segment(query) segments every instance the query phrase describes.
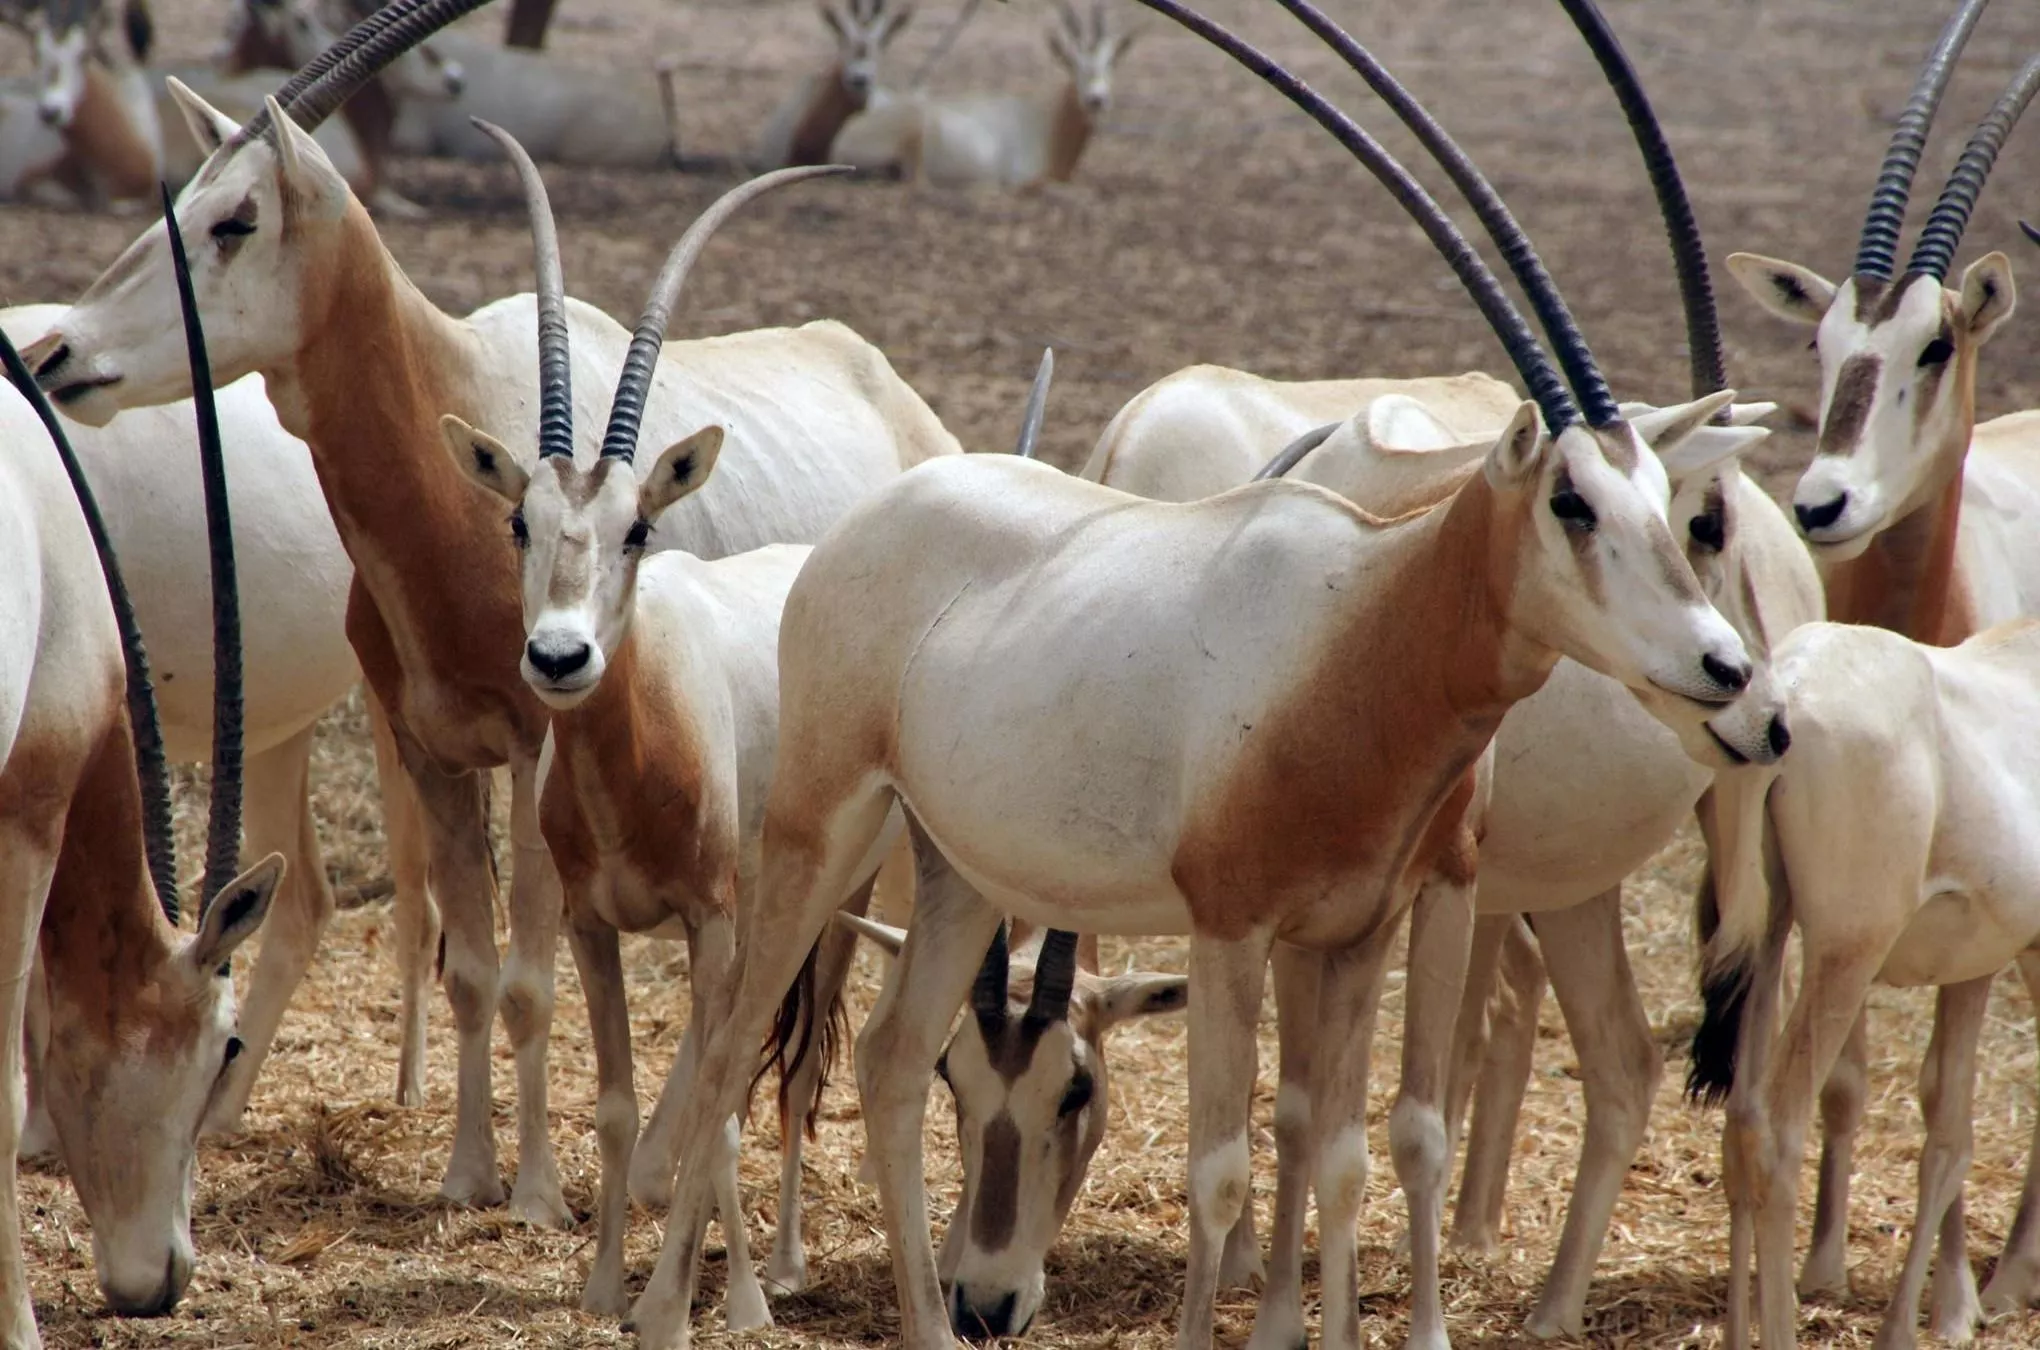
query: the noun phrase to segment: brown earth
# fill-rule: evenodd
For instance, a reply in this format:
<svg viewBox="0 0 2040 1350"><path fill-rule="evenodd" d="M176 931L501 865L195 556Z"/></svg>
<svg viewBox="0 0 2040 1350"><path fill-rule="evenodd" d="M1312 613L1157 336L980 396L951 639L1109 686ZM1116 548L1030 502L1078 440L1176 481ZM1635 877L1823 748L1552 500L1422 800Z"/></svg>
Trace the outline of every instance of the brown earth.
<svg viewBox="0 0 2040 1350"><path fill-rule="evenodd" d="M1199 360L1292 377L1503 369L1500 352L1417 232L1344 153L1259 83L1186 35L1149 22L1120 76L1117 105L1072 186L990 196L831 182L764 203L728 229L700 272L678 329L707 333L831 315L874 339L972 449L1007 445L1040 346L1058 348L1048 454L1074 464L1115 409L1152 379ZM614 1326L574 1311L593 1227L549 1234L434 1202L451 1126L452 1048L445 1011L435 1008L429 1104L416 1112L391 1107L396 1003L385 903L344 913L283 1031L243 1135L204 1147L195 1220L202 1270L173 1319L132 1324L102 1313L81 1213L61 1175L33 1170L24 1180L27 1241L44 1335L55 1346L559 1346L622 1343ZM1714 255L1749 247L1843 274L1884 135L1944 6L1631 0L1609 5L1668 122ZM1427 99L1481 161L1532 231L1624 395L1674 400L1685 382L1674 291L1647 186L1611 98L1556 5L1450 0L1430 5L1342 4L1336 11ZM1726 1249L1715 1118L1676 1101L1680 1046L1695 1016L1684 910L1699 850L1681 838L1629 890L1632 949L1673 1070L1624 1197L1591 1300L1594 1345L1687 1346L1716 1340ZM1051 1299L1031 1338L1047 1346L1170 1344L1183 1258L1185 1109L1182 1025L1164 1019L1120 1036L1114 1132L1050 1267ZM821 57L823 32L807 4L564 0L552 43L562 58L617 67L677 56L693 154L741 149L787 84ZM1517 1344L1568 1195L1581 1106L1562 1026L1548 1008L1501 1254L1447 1260L1448 1319L1460 1346ZM1920 1139L1912 1080L1926 1036L1926 998L1882 991L1874 1001L1874 1076L1851 1231L1857 1295L1804 1311L1809 1342L1867 1345L1904 1250ZM882 1342L898 1327L875 1195L853 1180L861 1138L854 1095L838 1087L809 1171L814 1289L779 1305L775 1346ZM454 312L529 286L529 247L507 170L411 161L397 179L432 219L384 224L388 247L427 294ZM727 179L549 169L574 293L627 319L665 248ZM1968 1222L1981 1261L2003 1241L2033 1120L2034 1041L2023 997L2007 994L1987 1031ZM16 208L0 216L0 299L13 303L76 295L147 219ZM317 768L322 826L337 882L370 893L385 871L371 764L357 707L328 719ZM592 1067L571 966L562 959L554 1052L554 1130L570 1200L586 1213L595 1180ZM1723 289L1732 376L1744 389L1810 411L1816 382L1805 338ZM988 6L937 84L1022 87L1048 79L1043 5ZM1371 1337L1397 1343L1408 1311L1400 1197L1382 1165L1363 1222L1363 1307ZM671 1058L684 1014L684 956L643 941L627 948L644 1094ZM2040 13L2008 5L1985 19L1948 102L1943 128L1967 127L2040 37ZM1274 6L1225 0L1213 8L1380 129L1385 120L1350 77ZM2040 149L2031 130L2005 152L1961 261L1994 246L2026 261L2014 218L2029 210ZM1990 350L1977 395L1984 415L2040 404L2040 366L2027 322L2014 319ZM158 4L168 57L202 56L221 30L226 0ZM744 1158L755 1246L772 1220L773 1139L763 1111ZM1770 483L1785 484L1808 447L1803 428L1776 436L1760 458ZM1181 966L1176 943L1112 943L1107 961ZM947 1195L957 1175L948 1128L929 1131L932 1183ZM915 65L948 11L925 13L902 41L899 68ZM1245 1341L1252 1297L1222 1299L1221 1343ZM1996 1344L2040 1344L2040 1319L2018 1316L1985 1333ZM632 1280L649 1269L659 1224L633 1216ZM1389 985L1383 1054L1400 1034L1400 978ZM860 1018L882 971L867 959L856 992ZM1372 1110L1384 1164L1384 1095Z"/></svg>

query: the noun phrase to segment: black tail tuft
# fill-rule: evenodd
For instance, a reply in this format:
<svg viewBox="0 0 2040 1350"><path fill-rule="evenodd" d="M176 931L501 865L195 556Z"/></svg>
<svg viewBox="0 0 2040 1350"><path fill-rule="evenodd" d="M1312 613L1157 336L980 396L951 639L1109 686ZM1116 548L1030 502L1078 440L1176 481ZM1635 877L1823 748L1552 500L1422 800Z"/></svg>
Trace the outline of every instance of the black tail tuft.
<svg viewBox="0 0 2040 1350"><path fill-rule="evenodd" d="M782 1138L792 1126L796 1108L790 1098L791 1082L819 1042L821 1070L813 1100L807 1104L801 1127L809 1138L814 1139L822 1094L835 1071L847 1026L847 1013L840 988L818 1026L810 1015L816 999L818 961L821 945L820 939L810 950L793 984L789 987L774 1018L773 1028L761 1051L761 1061L747 1089L746 1114L759 1084L770 1073L777 1069L780 1081L776 1096Z"/></svg>
<svg viewBox="0 0 2040 1350"><path fill-rule="evenodd" d="M1705 972L1702 977L1703 1017L1693 1037L1686 1089L1687 1100L1699 1105L1714 1106L1724 1103L1733 1087L1745 1009L1753 987L1752 961L1745 959L1722 969Z"/></svg>

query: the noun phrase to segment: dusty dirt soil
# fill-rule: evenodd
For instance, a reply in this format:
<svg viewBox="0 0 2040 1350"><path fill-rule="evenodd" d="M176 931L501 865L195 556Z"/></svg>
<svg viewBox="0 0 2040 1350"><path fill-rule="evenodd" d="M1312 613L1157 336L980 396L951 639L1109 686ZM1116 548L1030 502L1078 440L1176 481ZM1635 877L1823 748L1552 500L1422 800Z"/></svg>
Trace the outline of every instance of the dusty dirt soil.
<svg viewBox="0 0 2040 1350"><path fill-rule="evenodd" d="M765 202L727 229L700 271L676 331L712 332L835 316L874 339L970 448L1004 447L1041 345L1058 348L1048 453L1077 463L1112 412L1153 378L1201 360L1292 378L1504 368L1501 353L1417 232L1338 148L1262 85L1186 35L1149 23L1120 74L1117 105L1073 185L1017 196L830 182ZM195 1213L201 1272L174 1318L130 1324L102 1312L83 1218L61 1174L32 1169L23 1180L26 1235L43 1333L54 1346L559 1346L622 1343L616 1327L574 1310L593 1225L540 1233L434 1201L452 1123L452 1046L444 1008L435 1008L429 1104L412 1112L393 1107L396 1001L385 903L342 914L282 1033L242 1135L203 1148ZM1844 274L1877 156L1943 5L1874 6L1843 0L1610 0L1611 17L1642 65L1686 171L1714 257L1747 247ZM1494 0L1337 6L1473 150L1534 233L1623 396L1676 399L1685 379L1672 281L1646 184L1613 102L1556 6ZM1619 1210L1590 1303L1593 1344L1670 1346L1714 1343L1726 1250L1715 1116L1687 1109L1673 1091L1695 1007L1684 909L1700 854L1682 837L1628 891L1632 949L1672 1069ZM1031 1337L1043 1346L1169 1345L1184 1251L1184 1066L1181 1022L1162 1019L1119 1036L1113 1133L1050 1266L1050 1300ZM788 83L822 57L822 29L807 3L564 0L553 43L561 58L622 70L677 56L694 154L740 150ZM1517 1344L1567 1199L1581 1104L1563 1028L1548 1005L1501 1254L1447 1260L1448 1319L1460 1346ZM1874 999L1874 1078L1850 1232L1856 1295L1804 1310L1809 1342L1867 1345L1904 1250L1920 1139L1913 1087L1930 1001L1884 991ZM809 1170L812 1291L778 1304L775 1346L882 1342L898 1329L875 1195L852 1179L862 1140L854 1094L836 1089ZM427 295L456 313L529 285L529 246L508 170L408 161L397 182L432 218L383 226L389 249ZM627 320L665 248L728 179L549 169L572 291ZM2003 1241L2033 1123L2034 1040L2025 999L2007 990L1987 1032L1968 1223L1981 1262ZM11 303L75 296L147 220L17 208L0 215L0 297ZM358 706L326 722L316 768L322 828L338 883L371 893L385 870L370 756ZM570 1200L586 1214L595 1184L592 1065L572 967L562 954L553 1054L553 1129ZM1804 333L1763 317L1721 276L1733 379L1745 390L1810 411L1816 383ZM1363 1225L1364 1317L1372 1338L1399 1343L1407 1313L1407 1269L1393 1248L1405 1218L1385 1153L1386 1090L1373 1106L1378 1167ZM2040 13L2009 5L1986 17L1948 102L1920 196L1933 196L1954 130L1968 127L2040 36ZM1023 87L1049 79L1040 3L988 6L937 83ZM645 1105L684 1022L685 961L672 947L634 941L627 949ZM1385 120L1350 76L1271 4L1215 0L1215 9L1380 129ZM1960 261L1997 247L2027 261L2014 218L2033 211L2040 129L2029 128L2005 152ZM2040 403L2032 324L2016 318L1990 348L1976 396L1984 416ZM226 0L158 5L169 58L202 56L222 29ZM773 1220L774 1137L761 1109L744 1158L755 1248ZM1808 440L1788 427L1761 456L1768 482L1788 484ZM1110 942L1107 962L1181 967L1178 944ZM957 1177L947 1125L930 1129L931 1184L947 1195ZM898 68L911 69L948 12L932 4L902 41ZM655 1216L633 1216L632 1281L641 1283L659 1239ZM1244 1343L1253 1299L1223 1296L1221 1342ZM2028 1315L1989 1329L1995 1344L2040 1343L2040 1320ZM1400 977L1382 1017L1384 1066L1400 1033ZM860 1019L883 971L867 957L855 990ZM1115 22L1144 22L1128 0L1112 0ZM1265 1144L1273 1089L1256 1106ZM1271 1178L1255 1190L1265 1230ZM507 1086L497 1120L508 1158Z"/></svg>

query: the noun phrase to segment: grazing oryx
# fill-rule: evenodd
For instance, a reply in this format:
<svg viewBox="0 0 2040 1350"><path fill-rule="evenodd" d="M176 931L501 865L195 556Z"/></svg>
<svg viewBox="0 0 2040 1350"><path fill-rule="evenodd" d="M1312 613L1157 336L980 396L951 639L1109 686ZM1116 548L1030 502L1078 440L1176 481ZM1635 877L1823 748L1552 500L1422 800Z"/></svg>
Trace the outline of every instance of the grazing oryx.
<svg viewBox="0 0 2040 1350"><path fill-rule="evenodd" d="M0 517L0 620L14 636L0 662L0 960L9 973L0 1028L0 1303L0 1341L13 1348L40 1345L24 1265L14 1163L23 1120L24 1020L31 964L40 956L48 1039L37 1087L90 1224L98 1282L115 1312L156 1316L176 1305L191 1277L190 1205L199 1125L239 1047L226 959L260 925L283 864L273 854L239 877L238 623L217 431L202 430L214 572L213 628L218 655L216 773L197 933L180 936L169 786L145 657L105 531L57 422L12 346L0 341L13 387L0 392ZM187 309L185 331L194 363L203 359L195 313Z"/></svg>
<svg viewBox="0 0 2040 1350"><path fill-rule="evenodd" d="M1558 1254L1528 1328L1534 1335L1582 1334L1589 1281L1623 1177L1642 1139L1662 1062L1625 953L1620 926L1620 883L1673 837L1722 763L1774 760L1788 740L1782 723L1752 716L1754 700L1697 736L1671 734L1620 683L1564 660L1540 690L1510 711L1496 735L1493 793L1483 821L1476 929L1446 1118L1455 1131L1477 1072L1482 1093L1454 1230L1460 1244L1487 1249L1498 1239L1508 1163L1544 978L1535 948L1510 951L1514 1006L1485 1072L1479 1062L1488 993L1518 914L1533 914L1580 1059L1588 1113L1579 1166ZM1449 495L1475 467L1487 443L1472 439L1504 385L1480 375L1405 381L1277 382L1210 366L1170 375L1130 402L1103 434L1085 472L1110 485L1186 502L1244 482L1278 445L1344 400L1359 413L1318 433L1287 475L1326 486L1377 515L1397 515ZM1822 616L1818 577L1783 514L1731 458L1674 480L1670 523L1709 597L1758 654L1795 625ZM1702 245L1674 165L1634 74L1591 2L1566 5L1609 61L1648 157L1680 269L1700 280L1686 291L1697 397L1724 386L1719 328ZM1256 1345L1286 1344L1270 1327L1302 1330L1298 1272L1304 1199L1278 1189L1275 1246ZM1342 52L1414 127L1422 110L1362 49ZM1304 1016L1305 1043L1284 1047L1283 1094L1301 1108L1315 1026ZM1289 5L1310 23L1322 20L1308 5ZM1309 1002L1309 986L1291 990L1287 1002ZM1287 980L1277 964L1278 1005Z"/></svg>
<svg viewBox="0 0 2040 1350"><path fill-rule="evenodd" d="M1459 492L1433 509L1391 525L1312 485L1264 482L1189 505L1151 503L1008 456L967 456L907 473L854 510L819 544L788 599L781 639L781 760L767 805L759 899L743 916L732 1014L710 1033L682 1122L680 1157L709 1160L805 949L886 843L882 825L896 801L907 807L919 865L915 919L896 972L859 1041L856 1066L909 1347L949 1346L951 1324L1002 1334L1022 1329L1035 1311L1015 1290L943 1294L929 1233L920 1154L927 1075L1003 911L1070 931L1191 933L1190 1255L1178 1345L1208 1346L1221 1247L1248 1194L1247 1110L1263 972L1278 939L1319 954L1321 1043L1311 1087L1327 1345L1358 1344L1355 1220L1365 1189L1366 1027L1396 930L1410 916L1412 979L1392 1149L1411 1213L1414 1345L1447 1344L1438 1284L1438 1228L1448 1161L1442 1092L1471 919L1484 753L1508 708L1540 687L1562 654L1691 705L1695 721L1734 701L1754 675L1744 643L1708 602L1665 526L1666 478L1656 449L1675 451L1731 399L1728 393L1626 422L1525 236L1496 225L1505 254L1519 260L1570 375L1572 394L1475 250L1407 173L1356 125L1227 31L1165 0L1149 1L1281 87L1389 184L1473 295L1533 393ZM647 1350L684 1345L710 1190L698 1164L681 1175L661 1257L633 1318ZM1021 1021L1004 1028L997 1054L1011 1064L1072 1054L1070 1029Z"/></svg>
<svg viewBox="0 0 2040 1350"><path fill-rule="evenodd" d="M1942 89L1985 0L1965 0L1928 58L1885 158L1864 224L1852 275L1838 286L1797 265L1741 253L1729 258L1730 270L1768 311L1795 322L1815 325L1823 391L1816 455L1794 490L1794 513L1826 581L1829 616L1838 622L1875 624L1924 643L1947 646L2011 617L2040 615L2040 543L2029 523L2040 515L2040 414L2024 412L1977 424L1974 388L1983 345L2013 311L2014 286L2008 258L1994 251L1968 265L1957 288L1945 282L1970 213L2001 144L2036 85L2033 66L2023 69L1970 139L1935 206L1904 271L1894 276L1896 251L1915 167ZM1859 1025L1822 1095L1823 1150L1813 1240L1799 1280L1801 1293L1845 1291L1850 1142L1866 1108L1868 1043ZM2017 1219L1982 1301L1990 1313L2024 1307L2040 1296L2040 1129ZM2040 956L2025 956L2018 963L2028 990L2040 998Z"/></svg>
<svg viewBox="0 0 2040 1350"><path fill-rule="evenodd" d="M910 2L889 10L885 0L822 0L818 10L835 37L836 58L824 69L804 77L776 109L752 158L758 169L829 162L830 149L840 130L855 115L883 100L878 75L884 49L910 21L914 7Z"/></svg>
<svg viewBox="0 0 2040 1350"><path fill-rule="evenodd" d="M984 184L1019 187L1071 180L1095 127L1110 105L1112 69L1131 43L1132 35L1109 33L1102 0L1094 0L1088 24L1066 0L1058 0L1059 24L1048 33L1049 48L1068 76L1058 87L1029 95L953 95L903 94L883 101L845 123L829 153L832 159L866 169L894 171L903 178L945 186Z"/></svg>
<svg viewBox="0 0 2040 1350"><path fill-rule="evenodd" d="M1797 1319L1791 1272L1799 1172L1816 1095L1859 1019L1872 983L1938 988L1934 1031L1919 1078L1927 1135L1919 1166L1918 1207L1902 1272L1875 1343L1883 1350L1914 1346L1919 1303L1935 1241L1932 1322L1937 1337L1966 1344L1983 1315L1965 1248L1961 1194L1971 1151L1976 1049L1993 976L2040 945L2040 799L2040 623L2018 619L1943 649L1870 626L1818 624L1799 629L1778 647L1776 674L1791 692L1795 748L1782 765L1726 771L1717 778L1714 854L1719 920L1703 961L1706 1016L1694 1039L1693 1090L1729 1103L1723 1148L1733 1227L1728 1345L1749 1345L1748 1264L1754 1246L1761 1339L1766 1350L1793 1346ZM1786 935L1797 925L1803 953L1797 998L1779 1027L1780 981Z"/></svg>
<svg viewBox="0 0 2040 1350"><path fill-rule="evenodd" d="M503 1199L490 1120L489 1024L499 1005L517 1055L520 1152L512 1209L522 1218L557 1223L568 1217L546 1135L545 1059L561 898L538 824L535 774L548 711L517 674L523 635L516 579L491 561L503 545L500 513L467 483L446 454L438 420L446 413L489 424L512 447L533 444L533 297L518 295L457 319L434 308L396 266L361 206L296 119L316 125L383 60L481 0L399 0L350 33L358 58L324 76L301 73L244 129L184 92L191 120L220 144L177 204L186 232L207 242L196 277L202 304L238 318L217 340L215 371L224 382L259 370L284 427L307 442L354 573L347 632L370 687L391 721L398 754L421 803L434 892L446 930L443 980L460 1034L459 1123L442 1193L463 1203L492 1204ZM825 322L665 345L646 402L647 434L675 439L711 420L726 426L731 443L713 483L664 517L650 543L713 557L773 542L811 540L871 489L923 459L957 453L956 442L877 350L841 326ZM41 382L76 418L103 423L120 409L185 397L189 384L165 345L171 298L163 250L148 236L135 242L30 351ZM499 982L493 920L494 881L482 812L483 774L506 761L512 770L511 956ZM577 382L584 390L615 380L630 334L597 309L568 301ZM530 659L562 677L593 652L540 649Z"/></svg>
<svg viewBox="0 0 2040 1350"><path fill-rule="evenodd" d="M936 1073L950 1090L956 1113L964 1192L949 1223L937 1266L945 1283L965 1290L957 1300L966 1307L994 1305L968 1292L981 1286L1014 1291L1038 1307L1045 1287L1045 1257L1066 1220L1108 1124L1111 1097L1105 1039L1114 1028L1133 1018L1180 1011L1188 1004L1188 977L1175 974L1132 972L1105 978L1096 970L1095 944L1057 930L1040 930L1010 951L1004 924L998 929L972 987L969 1016L959 1024L936 1063ZM1035 1054L1023 1065L999 1053L1011 1040L1014 1025L1034 1024L1044 1036L1051 1026L1067 1025L1070 1055ZM843 910L835 917L897 958L907 938L907 932ZM989 1333L983 1321L961 1329L967 1337ZM1092 946L1087 965L1082 945Z"/></svg>

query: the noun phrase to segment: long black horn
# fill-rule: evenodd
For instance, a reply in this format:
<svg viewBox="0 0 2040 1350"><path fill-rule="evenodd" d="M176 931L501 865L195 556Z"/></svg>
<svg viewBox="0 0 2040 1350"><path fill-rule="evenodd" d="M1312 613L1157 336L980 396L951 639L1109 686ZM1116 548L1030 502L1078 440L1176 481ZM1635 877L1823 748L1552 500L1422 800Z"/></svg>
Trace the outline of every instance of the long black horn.
<svg viewBox="0 0 2040 1350"><path fill-rule="evenodd" d="M1046 403L1054 367L1053 348L1045 348L1031 387L1015 449L1016 456L1032 459L1036 457L1040 432L1044 420Z"/></svg>
<svg viewBox="0 0 2040 1350"><path fill-rule="evenodd" d="M1044 937L1037 960L1033 988L1025 1015L1026 1020L1037 1023L1051 1023L1066 1019L1075 982L1078 935L1066 930L1050 929Z"/></svg>
<svg viewBox="0 0 2040 1350"><path fill-rule="evenodd" d="M1891 280L1912 181L1935 113L1959 54L1989 0L1963 0L1927 57L1888 146L1862 228L1854 270L1858 277L1882 281Z"/></svg>
<svg viewBox="0 0 2040 1350"><path fill-rule="evenodd" d="M539 457L573 456L573 434L570 341L565 309L563 275L556 225L546 188L537 167L520 143L505 129L479 118L471 118L471 123L496 142L516 169L525 197L534 250L539 374L539 423L537 440Z"/></svg>
<svg viewBox="0 0 2040 1350"><path fill-rule="evenodd" d="M1636 70L1594 0L1560 0L1586 42L1614 92L1633 133L1655 193L1671 247L1686 322L1692 396L1699 399L1728 387L1719 321L1705 250L1697 220L1672 152ZM1724 407L1716 418L1724 424L1730 412Z"/></svg>
<svg viewBox="0 0 2040 1350"><path fill-rule="evenodd" d="M1957 247L2003 143L2040 86L2040 55L2029 59L1970 137L1923 229L1905 271L1946 280Z"/></svg>
<svg viewBox="0 0 2040 1350"><path fill-rule="evenodd" d="M1311 429L1290 442L1253 475L1253 481L1284 477L1344 424L1339 422L1333 422Z"/></svg>
<svg viewBox="0 0 2040 1350"><path fill-rule="evenodd" d="M1212 43L1310 115L1377 177L1424 232L1453 270L1501 342L1553 435L1581 421L1580 411L1518 309L1470 243L1408 171L1371 136L1309 86L1224 27L1173 0L1139 0L1143 4Z"/></svg>
<svg viewBox="0 0 2040 1350"><path fill-rule="evenodd" d="M973 1013L980 1019L997 1021L1006 1015L1010 952L1006 920L1002 918L972 986L971 1005Z"/></svg>
<svg viewBox="0 0 2040 1350"><path fill-rule="evenodd" d="M147 865L162 911L173 926L179 921L170 782L160 723L146 651L130 597L102 515L88 481L53 409L11 342L0 331L0 357L9 378L39 417L53 442L82 512L108 588L123 651L127 710L135 745Z"/></svg>
<svg viewBox="0 0 2040 1350"><path fill-rule="evenodd" d="M172 196L166 184L162 189L165 220L183 318L198 435L210 556L214 642L214 736L205 868L198 901L201 920L214 899L239 873L243 792L243 649L236 568L223 452L207 349L192 285L184 243L174 213Z"/></svg>
<svg viewBox="0 0 2040 1350"><path fill-rule="evenodd" d="M1619 410L1580 329L1530 239L1486 177L1429 112L1377 59L1309 0L1279 0L1284 6L1353 68L1412 131L1461 192L1500 251L1532 305L1590 426L1608 426L1619 419Z"/></svg>
<svg viewBox="0 0 2040 1350"><path fill-rule="evenodd" d="M670 317L691 268L716 230L747 203L773 190L813 178L851 172L849 165L816 165L782 169L756 177L728 191L697 218L670 253L653 286L633 336L620 373L600 454L630 461L636 450L642 413Z"/></svg>

